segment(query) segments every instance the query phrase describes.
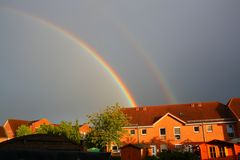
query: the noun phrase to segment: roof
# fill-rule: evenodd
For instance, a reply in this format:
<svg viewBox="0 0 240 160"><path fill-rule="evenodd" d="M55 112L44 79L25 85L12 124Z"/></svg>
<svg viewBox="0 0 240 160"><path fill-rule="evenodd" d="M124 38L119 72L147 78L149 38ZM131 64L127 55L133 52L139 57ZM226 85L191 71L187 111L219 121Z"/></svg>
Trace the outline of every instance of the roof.
<svg viewBox="0 0 240 160"><path fill-rule="evenodd" d="M240 144L240 138L234 138L230 140L230 142L236 144Z"/></svg>
<svg viewBox="0 0 240 160"><path fill-rule="evenodd" d="M0 135L1 139L2 137L6 138L7 136L3 127L1 125L0 127Z"/></svg>
<svg viewBox="0 0 240 160"><path fill-rule="evenodd" d="M123 107L122 112L129 116L130 120L129 120L131 125L147 126L151 126L152 125L165 115L168 114L172 115L177 118L187 123L207 122L229 120L234 120L232 115L231 112L227 106L218 102L200 102L202 103L182 104L172 105L152 106L148 106L133 108L124 108Z"/></svg>
<svg viewBox="0 0 240 160"><path fill-rule="evenodd" d="M147 148L151 148L150 145L142 144L127 144L123 146L122 145L121 149L128 147L139 148L137 149Z"/></svg>
<svg viewBox="0 0 240 160"><path fill-rule="evenodd" d="M37 150L41 149L48 150L74 150L78 151L82 149L80 145L77 144L72 142L65 137L64 136L60 136L44 134L31 134L33 135L28 135L14 138L0 143L0 149L20 149Z"/></svg>
<svg viewBox="0 0 240 160"><path fill-rule="evenodd" d="M219 140L216 139L212 140L208 142L207 143L207 144L218 145L224 145L231 146L235 143Z"/></svg>
<svg viewBox="0 0 240 160"><path fill-rule="evenodd" d="M230 100L227 105L228 105L228 106L233 113L239 121L240 119L240 98L234 98L230 99Z"/></svg>
<svg viewBox="0 0 240 160"><path fill-rule="evenodd" d="M90 132L91 128L90 128L89 124L85 123L79 126L79 132L82 133L86 133Z"/></svg>
<svg viewBox="0 0 240 160"><path fill-rule="evenodd" d="M7 121L9 124L13 132L15 133L19 126L24 125L29 125L27 124L31 123L31 121L23 120L12 119L8 119Z"/></svg>
<svg viewBox="0 0 240 160"><path fill-rule="evenodd" d="M64 159L73 160L79 159L84 160L97 160L95 159L101 160L110 160L110 153L101 152L97 153L95 153L83 152L83 146L74 143L70 141L65 137L61 136L42 134L32 134L34 135L30 135L14 138L10 140L0 143L0 151L1 159L9 159L13 160L26 159L51 159L66 160Z"/></svg>

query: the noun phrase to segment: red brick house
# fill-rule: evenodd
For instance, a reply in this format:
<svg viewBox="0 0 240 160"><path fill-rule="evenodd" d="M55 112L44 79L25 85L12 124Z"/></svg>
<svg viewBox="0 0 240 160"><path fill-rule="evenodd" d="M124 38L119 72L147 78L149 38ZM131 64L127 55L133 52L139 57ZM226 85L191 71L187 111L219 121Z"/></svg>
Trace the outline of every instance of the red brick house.
<svg viewBox="0 0 240 160"><path fill-rule="evenodd" d="M52 124L51 122L44 118L41 119L32 121L23 120L11 119L6 120L6 121L3 126L4 127L1 127L4 132L5 132L7 139L10 139L15 137L16 135L16 130L17 130L19 126L24 125L29 126L32 131L35 132L35 130L41 126L41 125L46 124Z"/></svg>
<svg viewBox="0 0 240 160"><path fill-rule="evenodd" d="M153 149L153 155L167 150L175 150L192 151L197 146L205 142L205 143L216 139L222 141L230 141L231 139L239 137L239 117L240 103L239 99L231 99L227 105L217 102L203 102L187 104L168 105L156 106L149 106L133 108L125 108L121 110L130 118L130 125L125 127L124 127L128 132L121 140L123 144L127 144L131 143L134 144L141 143L150 145Z"/></svg>

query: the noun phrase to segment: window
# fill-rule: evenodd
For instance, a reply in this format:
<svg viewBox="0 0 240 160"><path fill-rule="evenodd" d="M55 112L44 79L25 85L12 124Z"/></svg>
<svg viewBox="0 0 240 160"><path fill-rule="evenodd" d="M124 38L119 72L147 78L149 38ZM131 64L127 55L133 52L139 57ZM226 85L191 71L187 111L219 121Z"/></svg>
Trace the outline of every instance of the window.
<svg viewBox="0 0 240 160"><path fill-rule="evenodd" d="M166 129L164 128L160 128L160 136L166 136Z"/></svg>
<svg viewBox="0 0 240 160"><path fill-rule="evenodd" d="M135 130L133 128L131 131L130 129L130 134L133 135L135 135Z"/></svg>
<svg viewBox="0 0 240 160"><path fill-rule="evenodd" d="M208 125L206 126L207 128L207 132L213 132L213 128L212 125Z"/></svg>
<svg viewBox="0 0 240 160"><path fill-rule="evenodd" d="M200 126L194 126L194 133L199 133L199 129L200 131L199 127Z"/></svg>
<svg viewBox="0 0 240 160"><path fill-rule="evenodd" d="M120 151L118 148L119 147L115 145L113 146L112 147L112 152L115 153L116 153Z"/></svg>
<svg viewBox="0 0 240 160"><path fill-rule="evenodd" d="M223 147L219 147L219 153L221 158L226 157L226 155L225 148Z"/></svg>
<svg viewBox="0 0 240 160"><path fill-rule="evenodd" d="M189 152L193 153L193 145L189 144L184 144L186 145L182 145L184 146L182 147L184 152Z"/></svg>
<svg viewBox="0 0 240 160"><path fill-rule="evenodd" d="M216 158L216 152L215 147L210 147L210 157L212 158Z"/></svg>
<svg viewBox="0 0 240 160"><path fill-rule="evenodd" d="M142 135L146 135L147 134L147 130L146 129L142 129Z"/></svg>
<svg viewBox="0 0 240 160"><path fill-rule="evenodd" d="M180 128L181 127L174 127L174 135L176 140L177 140L181 139Z"/></svg>
<svg viewBox="0 0 240 160"><path fill-rule="evenodd" d="M175 150L178 151L182 151L182 145L180 144L175 144Z"/></svg>
<svg viewBox="0 0 240 160"><path fill-rule="evenodd" d="M167 145L168 144L161 144L160 146L161 152L166 152L168 150Z"/></svg>
<svg viewBox="0 0 240 160"><path fill-rule="evenodd" d="M233 138L235 136L234 133L234 128L233 124L228 124L227 127L227 133L230 138Z"/></svg>
<svg viewBox="0 0 240 160"><path fill-rule="evenodd" d="M160 128L159 132L160 130L160 139L166 139L166 129L164 128Z"/></svg>

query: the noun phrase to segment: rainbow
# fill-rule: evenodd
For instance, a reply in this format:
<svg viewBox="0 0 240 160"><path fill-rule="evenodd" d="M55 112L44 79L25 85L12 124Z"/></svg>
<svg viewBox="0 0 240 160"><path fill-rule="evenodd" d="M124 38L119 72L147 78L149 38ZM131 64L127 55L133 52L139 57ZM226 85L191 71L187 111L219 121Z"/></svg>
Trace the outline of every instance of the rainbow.
<svg viewBox="0 0 240 160"><path fill-rule="evenodd" d="M4 6L5 7L1 7L1 8L17 13L15 14L20 14L24 16L28 17L41 23L64 35L65 37L69 39L75 43L89 54L103 67L116 83L122 92L125 96L128 101L129 105L133 107L137 107L138 106L136 102L131 93L120 77L114 70L100 55L95 49L78 37L72 33L61 27L45 19L29 14L23 11L21 11L15 8L12 8Z"/></svg>
<svg viewBox="0 0 240 160"><path fill-rule="evenodd" d="M141 46L137 40L129 30L123 24L116 21L115 22L116 27L120 30L122 34L131 45L137 52L140 56L142 56L145 62L145 63L153 74L155 79L158 81L159 87L160 89L163 93L164 97L163 97L168 103L175 104L177 103L177 100L173 93L172 93L170 88L163 76L162 72L158 68L154 62L147 53L147 51Z"/></svg>

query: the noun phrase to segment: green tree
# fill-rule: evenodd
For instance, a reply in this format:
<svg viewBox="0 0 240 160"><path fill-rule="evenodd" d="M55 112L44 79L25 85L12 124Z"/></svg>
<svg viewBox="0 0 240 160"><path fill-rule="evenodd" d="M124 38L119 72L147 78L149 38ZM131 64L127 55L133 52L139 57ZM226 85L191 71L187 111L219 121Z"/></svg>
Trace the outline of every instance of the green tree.
<svg viewBox="0 0 240 160"><path fill-rule="evenodd" d="M86 142L89 148L90 147L97 147L102 149L106 147L106 146L110 147L111 143L113 142L117 144L120 144L120 139L126 131L122 128L127 125L128 125L128 117L121 111L121 107L117 104L115 106L107 107L101 112L97 112L90 115L88 115L88 122L91 128L91 132L86 136Z"/></svg>
<svg viewBox="0 0 240 160"><path fill-rule="evenodd" d="M20 125L16 131L16 137L24 136L27 135L32 134L32 133L31 129L27 126L25 125L21 125L21 127Z"/></svg>
<svg viewBox="0 0 240 160"><path fill-rule="evenodd" d="M55 126L51 125L41 125L36 131L36 133L44 134L48 134L55 135L64 136L70 140L74 142L79 144L82 139L82 136L79 132L79 125L77 120L73 125L72 122L70 122L62 121L59 125Z"/></svg>

